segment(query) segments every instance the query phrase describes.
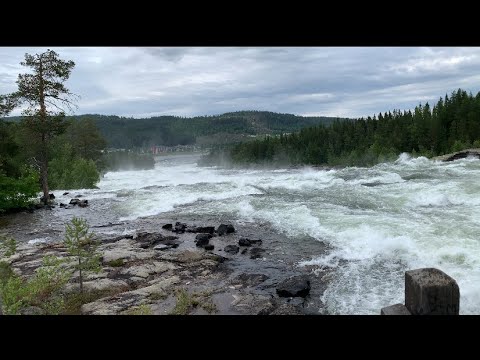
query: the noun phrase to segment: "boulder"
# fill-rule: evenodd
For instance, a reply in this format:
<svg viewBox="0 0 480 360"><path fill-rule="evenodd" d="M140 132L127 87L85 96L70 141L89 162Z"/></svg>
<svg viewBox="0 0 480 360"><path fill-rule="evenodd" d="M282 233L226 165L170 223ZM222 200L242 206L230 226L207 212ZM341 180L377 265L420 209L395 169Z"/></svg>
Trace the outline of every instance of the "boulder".
<svg viewBox="0 0 480 360"><path fill-rule="evenodd" d="M224 249L224 251L230 254L237 254L239 251L239 247L235 245L227 245Z"/></svg>
<svg viewBox="0 0 480 360"><path fill-rule="evenodd" d="M73 205L77 205L80 201L78 198L74 198L70 200L69 204Z"/></svg>
<svg viewBox="0 0 480 360"><path fill-rule="evenodd" d="M197 234L195 240L197 248L198 247L203 247L209 243L209 239L213 236L210 234Z"/></svg>
<svg viewBox="0 0 480 360"><path fill-rule="evenodd" d="M252 244L249 239L243 238L241 238L238 242L239 245L242 246L251 246Z"/></svg>
<svg viewBox="0 0 480 360"><path fill-rule="evenodd" d="M61 195L65 196L69 194L69 193L70 192L66 192Z"/></svg>
<svg viewBox="0 0 480 360"><path fill-rule="evenodd" d="M172 230L173 226L172 224L166 224L162 226L162 229L168 230Z"/></svg>
<svg viewBox="0 0 480 360"><path fill-rule="evenodd" d="M83 208L88 207L88 200L82 200L77 203L78 206Z"/></svg>
<svg viewBox="0 0 480 360"><path fill-rule="evenodd" d="M281 297L305 297L309 294L310 290L310 282L307 276L299 275L301 276L294 276L287 279L282 282L277 286L276 290L277 294Z"/></svg>
<svg viewBox="0 0 480 360"><path fill-rule="evenodd" d="M204 246L205 251L206 250L210 250L208 251L214 250L214 245L210 244L208 244Z"/></svg>
<svg viewBox="0 0 480 360"><path fill-rule="evenodd" d="M230 224L226 225L227 224L221 224L217 229L216 231L219 236L230 233L234 233L235 231L234 226Z"/></svg>
<svg viewBox="0 0 480 360"><path fill-rule="evenodd" d="M178 222L176 222L175 225L173 232L180 233L184 233L187 226L186 224Z"/></svg>

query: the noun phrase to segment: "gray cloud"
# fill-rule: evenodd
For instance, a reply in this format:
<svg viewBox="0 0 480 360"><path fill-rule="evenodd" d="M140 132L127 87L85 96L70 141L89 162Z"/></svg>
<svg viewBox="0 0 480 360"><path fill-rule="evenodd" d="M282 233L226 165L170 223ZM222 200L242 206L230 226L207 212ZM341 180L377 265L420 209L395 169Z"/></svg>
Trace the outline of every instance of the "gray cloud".
<svg viewBox="0 0 480 360"><path fill-rule="evenodd" d="M240 110L263 110L304 115L321 115L354 117L367 116L394 109L410 109L422 102L436 102L438 98L460 87L475 94L480 88L480 48L398 48L356 47L340 48L288 47L282 48L208 47L192 48L170 47L166 48L102 47L72 47L68 48L53 48L62 58L75 60L76 65L67 86L80 97L77 114L96 113L138 117L170 114L184 116L216 114ZM47 48L9 48L0 48L0 94L14 91L17 74L26 70L20 65L25 53L39 53Z"/></svg>

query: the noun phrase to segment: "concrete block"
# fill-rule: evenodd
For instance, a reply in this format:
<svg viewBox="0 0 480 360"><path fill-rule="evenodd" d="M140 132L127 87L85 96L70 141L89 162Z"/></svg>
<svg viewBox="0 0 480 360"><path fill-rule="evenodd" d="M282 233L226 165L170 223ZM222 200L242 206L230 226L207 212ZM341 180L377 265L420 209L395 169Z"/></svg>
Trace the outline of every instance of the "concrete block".
<svg viewBox="0 0 480 360"><path fill-rule="evenodd" d="M405 272L405 307L414 315L459 315L460 293L458 285L455 280L440 270L433 268L424 268Z"/></svg>

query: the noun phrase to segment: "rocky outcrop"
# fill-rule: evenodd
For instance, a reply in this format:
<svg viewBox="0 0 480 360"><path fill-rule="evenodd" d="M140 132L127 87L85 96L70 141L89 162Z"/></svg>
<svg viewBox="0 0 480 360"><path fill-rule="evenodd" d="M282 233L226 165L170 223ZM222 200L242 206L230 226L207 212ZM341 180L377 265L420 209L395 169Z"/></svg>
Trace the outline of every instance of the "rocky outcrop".
<svg viewBox="0 0 480 360"><path fill-rule="evenodd" d="M277 297L276 283L285 276L283 265L264 259L266 261L253 261L249 259L263 256L265 249L260 247L261 241L238 236L224 224L222 235L229 234L233 235L220 237L212 233L215 228L211 226L189 226L183 223L178 222L170 228L180 231L176 236L166 236L164 232L137 231L135 235L119 235L114 237L100 231L97 235L101 257L101 271L97 273L87 273L83 283L85 291L97 294L103 297L82 306L82 314L119 314L128 313L137 308L148 309L154 314L163 314L172 313L178 301L178 292L184 290L196 298L195 303L201 299L205 306L193 307L187 312L193 314L203 314L217 311L223 314L293 314L302 313L302 304ZM61 244L46 244L26 245L19 247L19 253L8 259L16 273L24 277L32 276L41 264L43 255L67 256L65 247ZM79 287L79 275L76 271L65 289L66 293L77 292ZM247 256L222 256L222 251L230 255L237 255L241 249L236 243L242 239L241 243L248 241L250 246L243 246ZM148 228L157 228L162 224L154 224ZM110 223L104 227L118 225ZM298 273L289 270L289 274ZM66 266L71 266L72 259ZM105 226L95 225L101 228Z"/></svg>
<svg viewBox="0 0 480 360"><path fill-rule="evenodd" d="M467 149L453 153L443 155L432 158L432 160L443 161L447 162L465 158L470 157L480 158L480 149Z"/></svg>

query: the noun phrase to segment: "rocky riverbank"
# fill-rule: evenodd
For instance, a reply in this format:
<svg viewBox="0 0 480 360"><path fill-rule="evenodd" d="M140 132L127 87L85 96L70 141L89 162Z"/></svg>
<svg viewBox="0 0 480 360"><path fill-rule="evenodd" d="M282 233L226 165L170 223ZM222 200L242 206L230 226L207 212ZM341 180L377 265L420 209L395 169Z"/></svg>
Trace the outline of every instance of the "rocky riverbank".
<svg viewBox="0 0 480 360"><path fill-rule="evenodd" d="M177 221L159 223L157 218L154 231L141 229L140 222L137 230L130 234L112 236L105 233L97 233L97 239L100 243L99 250L102 256L100 273L88 275L84 287L87 291L103 295L80 307L80 314L133 314L137 313L154 314L227 314L269 315L282 314L294 315L323 313L320 297L325 288L327 277L325 273L315 273L306 268L297 268L275 255L275 242L270 240L279 235L264 233L265 237L254 228L228 224L200 223L196 221L185 223ZM17 274L27 278L33 275L45 255L68 256L62 242L24 243L19 246L16 254L5 259ZM74 274L64 291L73 292L78 290L78 274ZM95 226L99 228L114 228L117 224L112 223ZM39 309L29 309L30 313L38 313Z"/></svg>

